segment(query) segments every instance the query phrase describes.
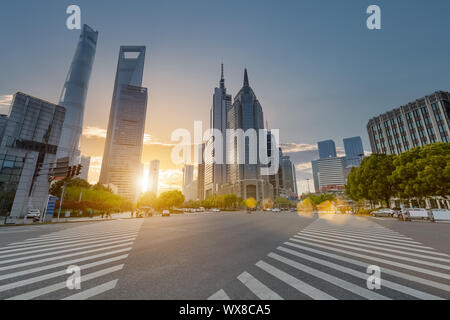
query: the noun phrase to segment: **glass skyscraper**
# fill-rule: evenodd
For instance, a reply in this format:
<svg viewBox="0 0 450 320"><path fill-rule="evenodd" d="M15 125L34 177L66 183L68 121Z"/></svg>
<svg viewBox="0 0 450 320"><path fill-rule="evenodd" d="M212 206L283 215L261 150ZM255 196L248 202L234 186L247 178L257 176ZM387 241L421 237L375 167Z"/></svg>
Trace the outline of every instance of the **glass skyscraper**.
<svg viewBox="0 0 450 320"><path fill-rule="evenodd" d="M66 115L57 154L57 159L69 157L71 164L78 164L80 160L80 153L79 149L82 132L84 113L86 100L90 78L96 52L98 32L84 24L79 40L75 54L61 94L59 105L65 107L66 111Z"/></svg>
<svg viewBox="0 0 450 320"><path fill-rule="evenodd" d="M337 157L336 148L335 144L333 140L328 140L319 142L318 143L319 157L320 159L329 158L333 158Z"/></svg>
<svg viewBox="0 0 450 320"><path fill-rule="evenodd" d="M117 187L118 193L131 201L136 201L138 196L138 182L142 173L141 162L147 106L147 89L142 87L142 83L146 49L145 46L122 46L120 50L110 115L100 177L100 184L112 184Z"/></svg>
<svg viewBox="0 0 450 320"><path fill-rule="evenodd" d="M364 151L361 137L357 137L347 138L343 140L346 157L346 165L347 167L352 166L358 167L360 164L364 155Z"/></svg>

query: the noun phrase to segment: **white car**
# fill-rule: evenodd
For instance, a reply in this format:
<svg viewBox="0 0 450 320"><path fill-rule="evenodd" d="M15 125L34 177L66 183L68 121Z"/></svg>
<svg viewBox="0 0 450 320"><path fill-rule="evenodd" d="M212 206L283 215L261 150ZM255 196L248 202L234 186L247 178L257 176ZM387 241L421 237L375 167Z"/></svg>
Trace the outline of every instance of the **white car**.
<svg viewBox="0 0 450 320"><path fill-rule="evenodd" d="M162 215L162 217L169 217L170 215L170 211L168 210L163 210Z"/></svg>
<svg viewBox="0 0 450 320"><path fill-rule="evenodd" d="M434 221L450 221L450 210L446 209L432 209L431 212L432 216Z"/></svg>
<svg viewBox="0 0 450 320"><path fill-rule="evenodd" d="M280 212L282 211L278 208L274 208L273 207L272 212Z"/></svg>
<svg viewBox="0 0 450 320"><path fill-rule="evenodd" d="M424 220L428 220L428 219L432 220L432 216L431 215L428 211L427 209L419 208L407 208L402 210L401 214L398 215L399 220L408 221L416 220L419 219Z"/></svg>
<svg viewBox="0 0 450 320"><path fill-rule="evenodd" d="M41 215L40 210L36 209L33 209L29 210L29 211L26 216L27 219L35 219L35 220L40 218Z"/></svg>
<svg viewBox="0 0 450 320"><path fill-rule="evenodd" d="M220 212L220 209L214 208L210 210L212 211L210 212Z"/></svg>

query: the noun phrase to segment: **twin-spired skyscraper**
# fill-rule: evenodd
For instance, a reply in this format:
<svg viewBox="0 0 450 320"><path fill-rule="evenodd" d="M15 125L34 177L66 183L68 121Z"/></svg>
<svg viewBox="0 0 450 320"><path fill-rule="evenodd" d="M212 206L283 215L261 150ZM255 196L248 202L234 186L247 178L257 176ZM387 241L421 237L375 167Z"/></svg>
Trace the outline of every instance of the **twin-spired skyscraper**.
<svg viewBox="0 0 450 320"><path fill-rule="evenodd" d="M142 175L142 167L141 162L147 106L147 88L141 87L142 83L146 50L146 46L122 46L120 50L109 121L100 177L100 183L116 185L119 194L131 201L136 201L138 196L138 182Z"/></svg>
<svg viewBox="0 0 450 320"><path fill-rule="evenodd" d="M78 164L80 160L80 141L82 132L84 113L86 100L93 63L95 58L98 32L84 24L79 40L75 54L61 94L59 105L66 109L66 113L56 157L57 159L67 157L70 159L70 165Z"/></svg>

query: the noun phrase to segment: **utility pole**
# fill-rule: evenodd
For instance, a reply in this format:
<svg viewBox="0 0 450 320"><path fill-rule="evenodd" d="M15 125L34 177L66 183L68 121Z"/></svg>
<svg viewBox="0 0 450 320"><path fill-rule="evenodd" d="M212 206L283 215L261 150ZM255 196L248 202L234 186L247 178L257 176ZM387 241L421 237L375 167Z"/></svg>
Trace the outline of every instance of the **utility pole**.
<svg viewBox="0 0 450 320"><path fill-rule="evenodd" d="M66 183L64 183L62 190L61 198L60 200L60 204L58 212L58 222L60 219L60 215L61 209L63 202L65 194Z"/></svg>

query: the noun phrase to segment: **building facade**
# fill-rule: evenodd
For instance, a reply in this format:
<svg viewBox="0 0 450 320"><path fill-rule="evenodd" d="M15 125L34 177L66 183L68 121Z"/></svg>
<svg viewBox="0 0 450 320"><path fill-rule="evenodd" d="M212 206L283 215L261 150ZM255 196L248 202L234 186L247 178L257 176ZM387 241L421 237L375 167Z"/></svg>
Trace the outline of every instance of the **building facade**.
<svg viewBox="0 0 450 320"><path fill-rule="evenodd" d="M205 159L204 155L205 149L205 144L198 145L199 149L199 153L200 157L199 156L198 170L198 174L197 178L198 182L198 188L197 195L199 200L205 200Z"/></svg>
<svg viewBox="0 0 450 320"><path fill-rule="evenodd" d="M220 141L210 140L208 149L212 152L211 156L213 161L208 161L205 170L205 193L209 196L220 193L222 185L228 183L226 158L227 152L227 142L226 135L228 112L230 110L232 102L232 96L227 93L225 82L223 64L221 65L221 75L220 86L214 90L213 102L210 114L210 128L217 130L222 134ZM220 152L216 149L221 149ZM218 158L220 154L221 159Z"/></svg>
<svg viewBox="0 0 450 320"><path fill-rule="evenodd" d="M319 189L320 192L337 192L345 190L346 178L346 172L345 168L346 166L346 162L345 157L336 157L334 158L328 158L320 159L316 160L316 166L318 170L317 175L318 175Z"/></svg>
<svg viewBox="0 0 450 320"><path fill-rule="evenodd" d="M7 216L7 223L21 223L29 210L36 209L43 213L47 202L50 183L50 173L56 162L56 156L65 117L65 108L19 92L14 95L8 118L6 118L0 133L0 215Z"/></svg>
<svg viewBox="0 0 450 320"><path fill-rule="evenodd" d="M84 180L87 181L89 181L89 171L90 167L91 157L83 155L81 157L80 163L82 166L81 173L79 177Z"/></svg>
<svg viewBox="0 0 450 320"><path fill-rule="evenodd" d="M450 142L450 92L439 91L424 97L374 118L370 119L367 126L367 129L373 153L398 154L411 149L433 143L440 142Z"/></svg>
<svg viewBox="0 0 450 320"><path fill-rule="evenodd" d="M141 162L147 106L147 89L142 87L142 83L146 50L145 46L122 46L120 50L110 115L100 177L100 183L105 184L114 184L118 189L118 194L133 202L137 201L139 193L137 189L139 180L142 175L142 169Z"/></svg>
<svg viewBox="0 0 450 320"><path fill-rule="evenodd" d="M359 167L360 164L364 156L364 150L361 137L357 137L347 138L343 140L345 152L346 162L346 167Z"/></svg>
<svg viewBox="0 0 450 320"><path fill-rule="evenodd" d="M148 191L158 194L159 173L160 164L160 160L154 160L150 162L149 167L149 180Z"/></svg>
<svg viewBox="0 0 450 320"><path fill-rule="evenodd" d="M58 149L57 158L69 157L70 165L75 165L80 163L80 141L82 133L84 113L86 100L93 63L95 58L98 35L98 32L84 24L79 40L75 54L58 104L66 109L66 116Z"/></svg>
<svg viewBox="0 0 450 320"><path fill-rule="evenodd" d="M318 142L318 146L319 156L320 159L329 158L333 158L337 157L336 148L335 144L333 140L328 140L324 141Z"/></svg>
<svg viewBox="0 0 450 320"><path fill-rule="evenodd" d="M268 176L261 175L261 165L259 157L260 148L266 149L267 145L260 146L259 130L264 128L264 120L262 107L249 84L247 68L244 73L244 81L243 86L236 96L233 104L228 113L228 121L227 128L231 129L236 131L240 129L244 132L250 129L254 129L256 133L255 141L251 141L251 137L246 137L244 143L244 148L241 149L236 142L229 144L227 152L232 160L228 166L229 182L224 193L233 193L244 199L253 198L259 201L272 197L273 193L273 187L268 181ZM256 163L251 163L250 144L252 144L252 149L257 152L257 159ZM240 163L238 159L246 159Z"/></svg>

